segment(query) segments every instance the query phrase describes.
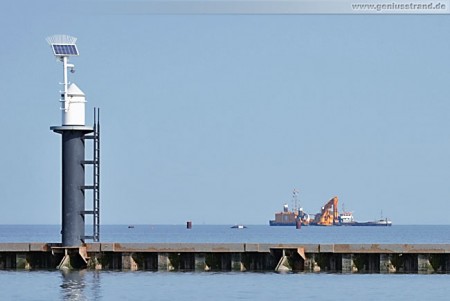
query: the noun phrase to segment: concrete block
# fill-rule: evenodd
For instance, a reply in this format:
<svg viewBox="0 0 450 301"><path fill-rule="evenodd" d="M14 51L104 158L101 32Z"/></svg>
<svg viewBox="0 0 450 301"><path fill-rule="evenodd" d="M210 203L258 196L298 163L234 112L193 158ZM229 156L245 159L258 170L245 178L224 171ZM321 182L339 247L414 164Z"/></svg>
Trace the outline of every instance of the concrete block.
<svg viewBox="0 0 450 301"><path fill-rule="evenodd" d="M158 270L161 271L169 271L174 270L174 268L169 258L169 253L158 253Z"/></svg>
<svg viewBox="0 0 450 301"><path fill-rule="evenodd" d="M16 268L19 269L24 269L28 270L31 269L31 266L29 262L28 261L27 254L25 253L17 253L16 256Z"/></svg>
<svg viewBox="0 0 450 301"><path fill-rule="evenodd" d="M334 244L320 244L318 248L319 249L319 253L334 253Z"/></svg>
<svg viewBox="0 0 450 301"><path fill-rule="evenodd" d="M434 270L430 262L430 256L427 254L418 254L417 260L418 268L418 273L430 273L434 272Z"/></svg>
<svg viewBox="0 0 450 301"><path fill-rule="evenodd" d="M101 252L113 252L114 250L114 243L102 243L101 242L100 247Z"/></svg>
<svg viewBox="0 0 450 301"><path fill-rule="evenodd" d="M288 256L282 256L279 261L275 269L275 271L280 272L285 272L292 271L292 268L289 263Z"/></svg>
<svg viewBox="0 0 450 301"><path fill-rule="evenodd" d="M63 259L61 261L57 267L57 269L62 270L72 270L73 268L70 261L70 255L64 255Z"/></svg>
<svg viewBox="0 0 450 301"><path fill-rule="evenodd" d="M30 244L28 243L0 243L0 252L29 252L30 248Z"/></svg>
<svg viewBox="0 0 450 301"><path fill-rule="evenodd" d="M354 266L353 259L353 255L351 254L342 254L342 272L345 273L351 273L357 271L357 270Z"/></svg>
<svg viewBox="0 0 450 301"><path fill-rule="evenodd" d="M100 252L101 250L101 244L99 243L88 243L87 245L86 243L86 248L87 252Z"/></svg>
<svg viewBox="0 0 450 301"><path fill-rule="evenodd" d="M244 265L242 261L242 257L241 253L235 253L231 254L231 270L234 271L244 271L246 270Z"/></svg>
<svg viewBox="0 0 450 301"><path fill-rule="evenodd" d="M45 252L50 251L50 247L45 243L30 243L29 246L29 251L34 252Z"/></svg>
<svg viewBox="0 0 450 301"><path fill-rule="evenodd" d="M380 273L394 273L396 272L396 268L393 265L391 261L391 255L389 254L380 254Z"/></svg>
<svg viewBox="0 0 450 301"><path fill-rule="evenodd" d="M248 243L244 245L244 252L259 252L259 244L253 243Z"/></svg>
<svg viewBox="0 0 450 301"><path fill-rule="evenodd" d="M138 265L134 259L132 253L122 253L122 270L131 270L133 271L138 270Z"/></svg>
<svg viewBox="0 0 450 301"><path fill-rule="evenodd" d="M103 266L101 262L101 258L99 253L92 253L91 255L90 253L89 266L90 269L101 270L103 269Z"/></svg>
<svg viewBox="0 0 450 301"><path fill-rule="evenodd" d="M321 269L316 260L316 255L314 254L307 254L304 263L304 269L305 271L314 272L320 272Z"/></svg>

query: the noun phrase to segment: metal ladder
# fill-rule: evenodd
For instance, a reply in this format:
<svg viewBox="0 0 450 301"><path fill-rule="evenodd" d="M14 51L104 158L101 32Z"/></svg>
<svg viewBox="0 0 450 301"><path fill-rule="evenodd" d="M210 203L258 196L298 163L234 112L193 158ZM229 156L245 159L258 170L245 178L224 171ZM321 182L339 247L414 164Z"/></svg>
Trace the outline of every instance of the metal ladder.
<svg viewBox="0 0 450 301"><path fill-rule="evenodd" d="M92 235L84 236L84 239L91 239L95 242L99 242L100 238L100 121L99 123L100 116L100 112L99 108L94 108L94 122L93 131L92 135L87 135L83 138L93 140L93 160L84 160L83 165L92 164L93 168L93 184L84 186L83 185L83 189L93 189L93 205L92 210L86 210L82 213L87 214L93 214L93 231Z"/></svg>

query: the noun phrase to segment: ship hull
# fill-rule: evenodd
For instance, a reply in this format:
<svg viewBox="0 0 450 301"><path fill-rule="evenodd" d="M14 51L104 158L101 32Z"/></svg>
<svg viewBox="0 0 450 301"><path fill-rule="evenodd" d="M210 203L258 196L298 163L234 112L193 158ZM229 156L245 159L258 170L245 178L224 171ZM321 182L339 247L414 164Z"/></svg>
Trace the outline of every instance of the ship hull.
<svg viewBox="0 0 450 301"><path fill-rule="evenodd" d="M369 222L361 222L341 223L330 226L367 226L374 227L372 226L383 227L392 226L392 223L389 221L373 221ZM296 223L288 222L277 222L273 220L270 220L269 223L270 226L296 226ZM302 224L302 226L322 226L324 225L312 224Z"/></svg>
<svg viewBox="0 0 450 301"><path fill-rule="evenodd" d="M361 222L345 223L337 224L340 226L382 226L380 227L392 226L392 223L389 221L372 221L368 222Z"/></svg>
<svg viewBox="0 0 450 301"><path fill-rule="evenodd" d="M279 222L272 220L270 220L269 223L270 226L296 226L296 223L294 222Z"/></svg>

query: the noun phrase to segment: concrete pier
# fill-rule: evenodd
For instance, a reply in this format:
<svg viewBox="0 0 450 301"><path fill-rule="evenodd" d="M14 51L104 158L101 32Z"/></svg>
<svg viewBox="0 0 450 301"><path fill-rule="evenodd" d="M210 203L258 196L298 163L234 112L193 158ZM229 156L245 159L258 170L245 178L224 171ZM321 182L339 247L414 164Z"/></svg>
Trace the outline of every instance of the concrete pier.
<svg viewBox="0 0 450 301"><path fill-rule="evenodd" d="M61 244L37 243L0 243L0 269L55 269L60 266L70 269L174 271L267 271L290 272L325 272L350 273L450 273L450 244L278 244L236 243L97 243L85 244L80 247L65 247Z"/></svg>

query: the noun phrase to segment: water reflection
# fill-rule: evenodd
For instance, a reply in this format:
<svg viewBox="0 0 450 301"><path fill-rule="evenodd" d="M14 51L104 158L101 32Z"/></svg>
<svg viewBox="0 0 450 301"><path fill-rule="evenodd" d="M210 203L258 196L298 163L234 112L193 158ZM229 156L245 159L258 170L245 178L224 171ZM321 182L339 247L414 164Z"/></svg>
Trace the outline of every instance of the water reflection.
<svg viewBox="0 0 450 301"><path fill-rule="evenodd" d="M100 300L100 274L97 272L88 272L85 270L61 270L62 279L62 283L60 286L61 288L62 300L74 301L93 300Z"/></svg>

